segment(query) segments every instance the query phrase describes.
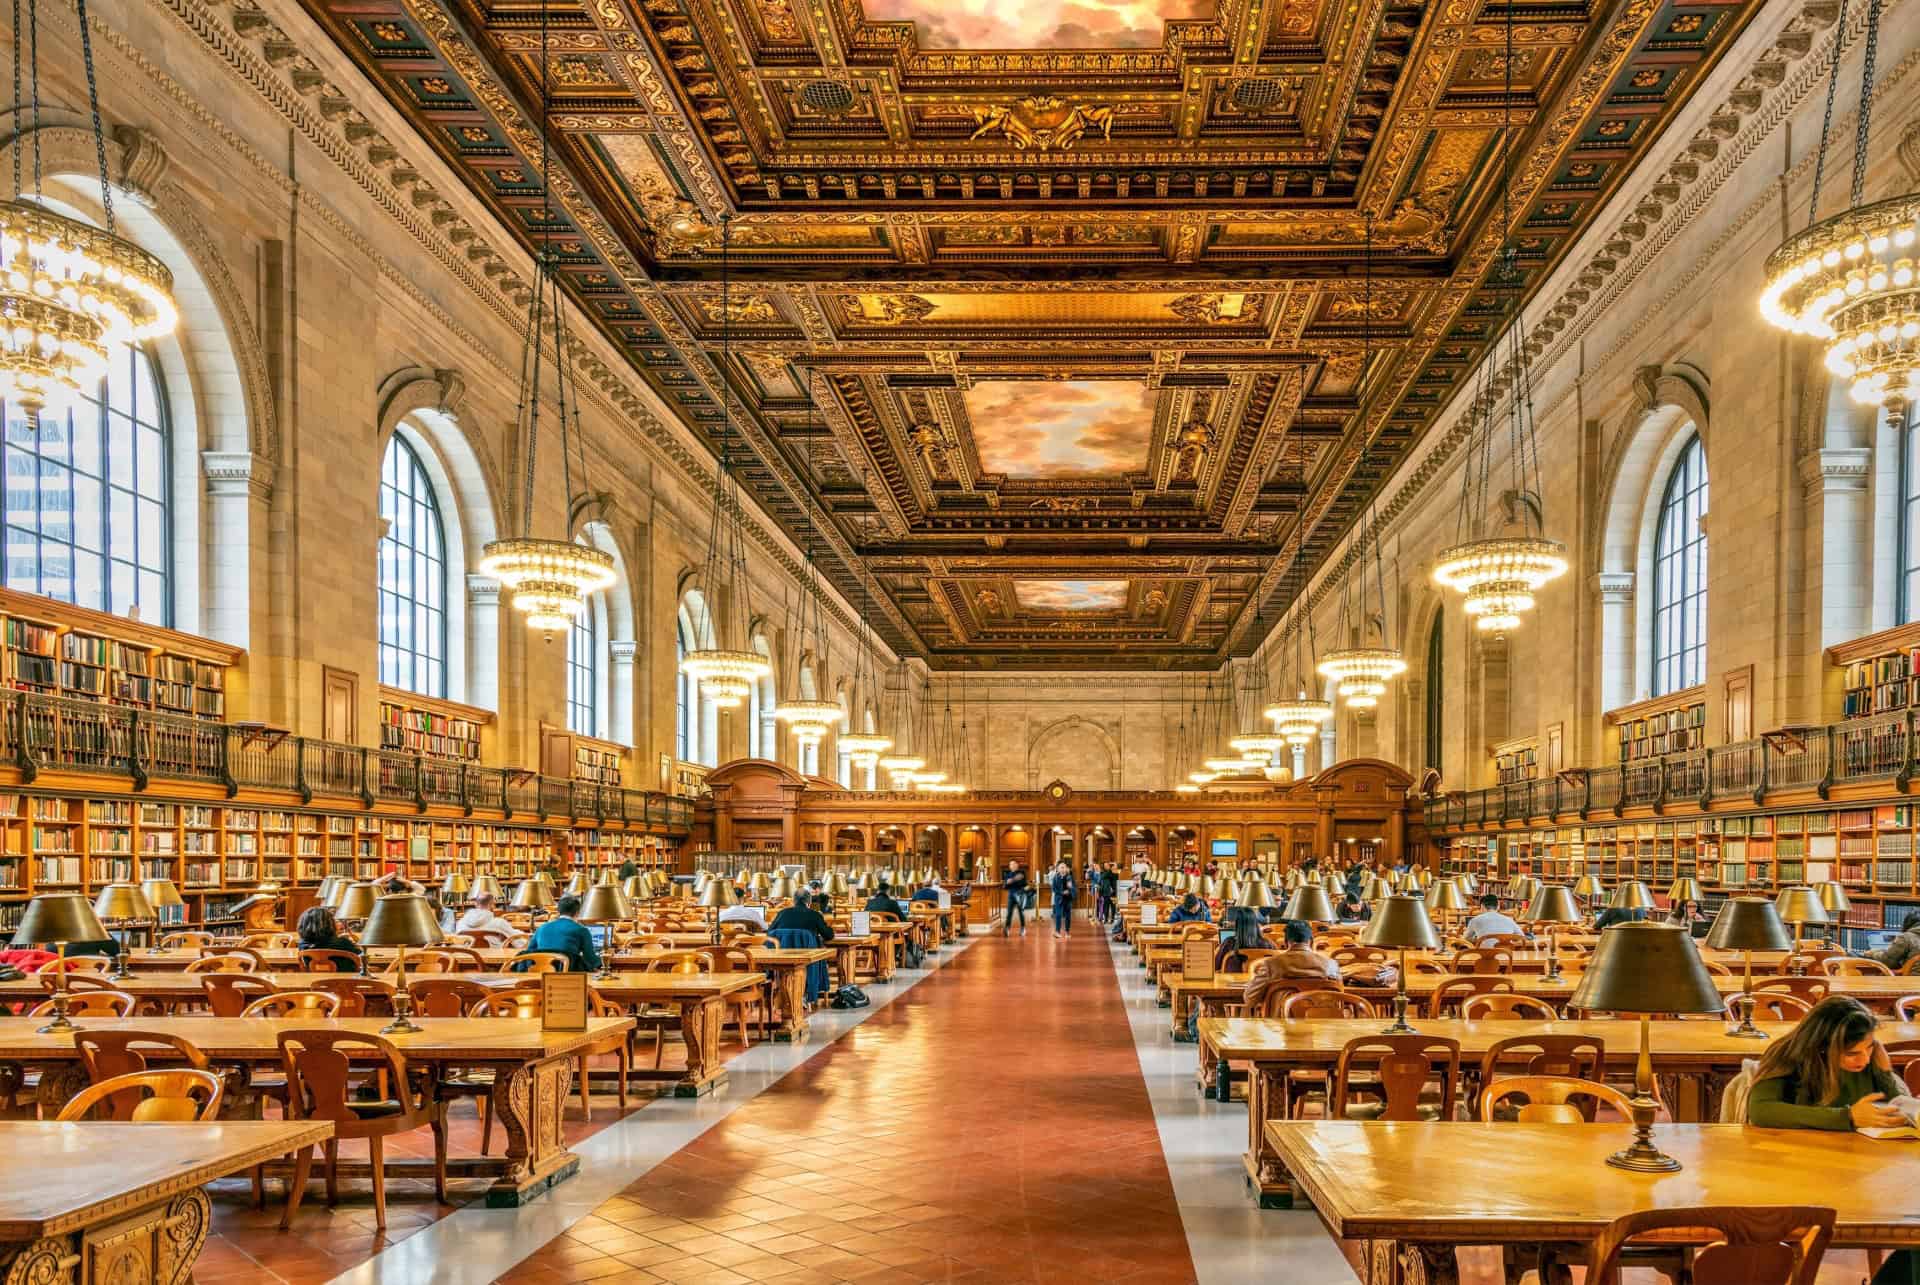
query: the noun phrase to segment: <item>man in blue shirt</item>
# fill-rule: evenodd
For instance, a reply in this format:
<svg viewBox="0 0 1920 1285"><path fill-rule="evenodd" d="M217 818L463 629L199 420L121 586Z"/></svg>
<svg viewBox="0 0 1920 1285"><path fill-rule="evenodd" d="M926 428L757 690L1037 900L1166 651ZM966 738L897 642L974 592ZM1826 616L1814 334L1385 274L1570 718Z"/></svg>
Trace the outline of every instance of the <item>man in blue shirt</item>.
<svg viewBox="0 0 1920 1285"><path fill-rule="evenodd" d="M556 917L539 925L524 951L544 951L558 953L567 956L569 970L579 972L597 971L602 963L591 932L574 918L581 910L581 900L578 896L566 895L559 898L556 904Z"/></svg>
<svg viewBox="0 0 1920 1285"><path fill-rule="evenodd" d="M1482 911L1468 920L1464 927L1465 936L1476 942L1485 937L1493 935L1520 935L1522 931L1519 925L1514 919L1498 910L1499 901L1496 895L1488 894L1481 897Z"/></svg>

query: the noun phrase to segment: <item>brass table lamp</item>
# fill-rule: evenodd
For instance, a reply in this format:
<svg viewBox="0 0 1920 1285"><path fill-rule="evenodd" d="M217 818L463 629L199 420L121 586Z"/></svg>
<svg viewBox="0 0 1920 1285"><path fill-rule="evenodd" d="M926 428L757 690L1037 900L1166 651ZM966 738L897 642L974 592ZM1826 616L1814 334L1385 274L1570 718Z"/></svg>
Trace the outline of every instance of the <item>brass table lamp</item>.
<svg viewBox="0 0 1920 1285"><path fill-rule="evenodd" d="M1838 927L1852 906L1843 885L1836 881L1824 881L1814 886L1821 904L1829 917L1829 922L1827 938L1830 943L1835 941Z"/></svg>
<svg viewBox="0 0 1920 1285"><path fill-rule="evenodd" d="M539 916L542 911L550 911L557 902L550 883L536 878L527 878L517 886L510 904L511 908L528 912L530 931L537 928Z"/></svg>
<svg viewBox="0 0 1920 1285"><path fill-rule="evenodd" d="M1397 988L1393 1001L1393 1023L1385 1029L1388 1034L1412 1033L1414 1029L1406 1020L1408 1006L1407 975L1405 953L1408 949L1436 949L1440 943L1427 912L1427 904L1418 897L1406 894L1397 894L1383 900L1376 908L1361 937L1362 943L1368 946L1394 949L1399 952ZM1452 888L1452 884L1437 884L1434 886Z"/></svg>
<svg viewBox="0 0 1920 1285"><path fill-rule="evenodd" d="M1650 1017L1654 1013L1720 1013L1721 997L1686 929L1674 924L1630 921L1604 929L1590 965L1569 1002L1569 1008L1635 1014L1640 1017L1640 1041L1630 1113L1636 1136L1628 1147L1608 1157L1608 1165L1638 1172L1656 1173L1678 1171L1681 1162L1660 1151L1652 1141L1652 1127L1658 1105L1653 1093Z"/></svg>
<svg viewBox="0 0 1920 1285"><path fill-rule="evenodd" d="M582 871L574 873L567 881L564 891L565 895L584 897L590 885L588 875Z"/></svg>
<svg viewBox="0 0 1920 1285"><path fill-rule="evenodd" d="M109 884L100 891L94 903L94 913L110 931L117 925L123 930L135 923L152 922L155 913L139 885L130 882ZM132 976L128 960L131 950L131 943L122 939L115 957L114 979L123 979Z"/></svg>
<svg viewBox="0 0 1920 1285"><path fill-rule="evenodd" d="M371 883L352 883L340 890L339 895L332 909L336 919L342 922L363 922L370 917L378 900L378 893Z"/></svg>
<svg viewBox="0 0 1920 1285"><path fill-rule="evenodd" d="M485 893L493 896L497 904L505 900L505 893L497 877L491 874L478 874L472 878L468 894L470 899Z"/></svg>
<svg viewBox="0 0 1920 1285"><path fill-rule="evenodd" d="M92 908L80 893L65 892L35 895L28 903L13 937L13 945L28 948L53 945L60 960L56 988L52 997L53 1018L47 1025L37 1028L40 1034L74 1029L68 1014L68 975L64 967L66 948L69 943L101 941L109 936Z"/></svg>
<svg viewBox="0 0 1920 1285"><path fill-rule="evenodd" d="M1751 953L1755 950L1791 950L1793 941L1772 903L1763 897L1729 897L1720 907L1705 939L1708 946L1717 949L1738 949L1743 954L1743 991L1735 1001L1740 1020L1728 1034L1741 1038L1766 1039L1767 1034L1754 1026L1752 1018L1755 1005L1752 983Z"/></svg>
<svg viewBox="0 0 1920 1285"><path fill-rule="evenodd" d="M1614 910L1650 912L1658 907L1645 883L1630 880L1619 883L1610 897L1607 909Z"/></svg>
<svg viewBox="0 0 1920 1285"><path fill-rule="evenodd" d="M1584 902L1586 911L1591 915L1597 902L1608 894L1605 887L1597 876L1591 873L1583 873L1572 888L1574 896Z"/></svg>
<svg viewBox="0 0 1920 1285"><path fill-rule="evenodd" d="M1697 903L1703 899L1702 889L1697 879L1691 876L1678 876L1674 880L1666 893L1670 911L1677 909L1682 904L1689 901Z"/></svg>
<svg viewBox="0 0 1920 1285"><path fill-rule="evenodd" d="M1791 886L1781 890L1775 900L1775 907L1781 920L1793 926L1792 950L1796 961L1792 964L1793 975L1804 975L1804 962L1798 958L1801 944L1803 926L1807 924L1824 925L1830 921L1819 897L1812 888L1805 886Z"/></svg>
<svg viewBox="0 0 1920 1285"><path fill-rule="evenodd" d="M1398 890L1393 882L1383 876L1375 875L1368 880L1362 891L1362 900L1371 903L1377 903L1392 895Z"/></svg>
<svg viewBox="0 0 1920 1285"><path fill-rule="evenodd" d="M1448 914L1462 914L1467 908L1467 896L1457 878L1436 880L1427 889L1422 898L1424 911L1437 913L1444 932Z"/></svg>
<svg viewBox="0 0 1920 1285"><path fill-rule="evenodd" d="M441 891L443 904L451 906L470 897L472 884L468 876L456 868L448 871L442 882Z"/></svg>
<svg viewBox="0 0 1920 1285"><path fill-rule="evenodd" d="M601 953L603 965L596 976L606 978L614 975L613 958L613 923L630 918L632 911L624 895L616 885L599 883L588 891L577 918L580 923L607 925L605 946Z"/></svg>
<svg viewBox="0 0 1920 1285"><path fill-rule="evenodd" d="M348 881L342 876L329 875L322 878L315 892L314 905L328 907L337 895L339 888Z"/></svg>
<svg viewBox="0 0 1920 1285"><path fill-rule="evenodd" d="M706 889L699 897L696 904L711 911L711 938L716 947L720 942L721 930L719 911L737 903L732 884L724 880L717 879L710 881Z"/></svg>
<svg viewBox="0 0 1920 1285"><path fill-rule="evenodd" d="M1333 905L1327 893L1320 887L1307 883L1292 893L1282 913L1286 919L1310 923L1314 922L1331 923L1335 920Z"/></svg>
<svg viewBox="0 0 1920 1285"><path fill-rule="evenodd" d="M1242 883L1239 895L1233 903L1237 906L1258 909L1270 908L1275 904L1268 883L1255 880L1247 880Z"/></svg>
<svg viewBox="0 0 1920 1285"><path fill-rule="evenodd" d="M396 976L393 1000L394 1019L381 1029L381 1034L412 1033L423 1029L411 1021L412 1002L405 973L405 951L408 946L429 946L444 939L439 924L430 904L423 894L401 893L379 897L359 937L363 947L383 946L396 948Z"/></svg>
<svg viewBox="0 0 1920 1285"><path fill-rule="evenodd" d="M1571 893L1566 887L1558 885L1544 885L1535 892L1525 913L1531 922L1547 924L1548 959L1544 979L1551 981L1559 980L1562 975L1559 968L1555 924L1581 924L1583 917Z"/></svg>
<svg viewBox="0 0 1920 1285"><path fill-rule="evenodd" d="M168 912L175 908L181 908L184 917L184 901L177 887L171 879L142 880L141 889L149 904L154 908L157 925L169 920Z"/></svg>

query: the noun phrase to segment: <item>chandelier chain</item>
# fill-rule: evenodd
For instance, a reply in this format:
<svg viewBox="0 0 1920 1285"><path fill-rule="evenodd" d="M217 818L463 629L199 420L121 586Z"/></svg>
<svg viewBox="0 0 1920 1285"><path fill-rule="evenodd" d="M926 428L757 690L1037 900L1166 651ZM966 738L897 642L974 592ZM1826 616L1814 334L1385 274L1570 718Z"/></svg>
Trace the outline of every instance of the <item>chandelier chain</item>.
<svg viewBox="0 0 1920 1285"><path fill-rule="evenodd" d="M1872 109L1877 52L1877 39L1882 0L1869 0L1861 79L1860 102L1856 123L1855 151L1850 192L1850 205L1856 208L1863 204L1867 161L1869 128Z"/></svg>
<svg viewBox="0 0 1920 1285"><path fill-rule="evenodd" d="M18 39L20 28L20 0L12 0L12 29L16 34L13 44L13 101L17 112L22 100L22 76L23 42ZM22 150L17 146L13 149L12 164L12 196L17 200L21 194L22 170Z"/></svg>
<svg viewBox="0 0 1920 1285"><path fill-rule="evenodd" d="M87 13L87 0L76 0L76 7L90 110L92 131L100 177L100 184L105 230L111 235L115 230L115 222L97 84L96 70L92 50L90 28Z"/></svg>
<svg viewBox="0 0 1920 1285"><path fill-rule="evenodd" d="M1828 82L1810 195L1808 220L1810 225L1819 220L1819 198L1823 180L1840 69L1846 43L1848 0L1840 0L1833 51L1829 71Z"/></svg>
<svg viewBox="0 0 1920 1285"><path fill-rule="evenodd" d="M29 0L29 50L33 164L32 168L33 192L37 195L41 192L42 176L41 133L41 106L39 82L38 45L38 0Z"/></svg>

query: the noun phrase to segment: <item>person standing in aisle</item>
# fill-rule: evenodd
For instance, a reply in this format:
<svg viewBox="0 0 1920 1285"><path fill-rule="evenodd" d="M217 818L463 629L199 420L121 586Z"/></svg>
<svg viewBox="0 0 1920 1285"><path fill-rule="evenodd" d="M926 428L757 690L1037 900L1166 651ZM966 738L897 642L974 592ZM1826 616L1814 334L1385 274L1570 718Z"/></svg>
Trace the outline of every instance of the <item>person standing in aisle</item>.
<svg viewBox="0 0 1920 1285"><path fill-rule="evenodd" d="M1052 897L1052 933L1054 937L1071 936L1072 915L1076 891L1076 884L1070 863L1063 858L1056 865L1050 879L1050 889Z"/></svg>
<svg viewBox="0 0 1920 1285"><path fill-rule="evenodd" d="M1021 935L1025 936L1027 931L1026 900L1030 890L1030 880L1018 861L1014 860L1008 863L1007 873L1003 879L1003 889L1007 898L1003 917L1003 937L1009 935L1014 916L1018 914L1020 919Z"/></svg>

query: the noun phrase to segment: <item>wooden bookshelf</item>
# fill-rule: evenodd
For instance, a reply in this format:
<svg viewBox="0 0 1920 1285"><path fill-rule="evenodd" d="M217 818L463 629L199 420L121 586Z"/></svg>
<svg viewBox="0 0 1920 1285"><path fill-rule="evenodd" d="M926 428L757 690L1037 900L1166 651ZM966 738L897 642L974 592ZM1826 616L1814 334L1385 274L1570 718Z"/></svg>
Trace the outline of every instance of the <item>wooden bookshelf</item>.
<svg viewBox="0 0 1920 1285"><path fill-rule="evenodd" d="M456 702L427 697L382 685L380 689L380 749L420 754L426 757L454 762L478 763L482 754L481 731L493 722L492 712Z"/></svg>
<svg viewBox="0 0 1920 1285"><path fill-rule="evenodd" d="M1539 747L1537 738L1530 737L1494 745L1490 752L1495 764L1496 782L1503 785L1537 779L1539 771Z"/></svg>
<svg viewBox="0 0 1920 1285"><path fill-rule="evenodd" d="M1920 622L1875 633L1828 649L1827 660L1841 671L1841 718L1848 720L1900 712L1920 703L1915 677L1920 674Z"/></svg>
<svg viewBox="0 0 1920 1285"><path fill-rule="evenodd" d="M1706 696L1704 687L1695 686L1663 697L1609 711L1603 716L1614 731L1617 759L1623 765L1630 765L1672 754L1705 747Z"/></svg>
<svg viewBox="0 0 1920 1285"><path fill-rule="evenodd" d="M228 673L244 657L241 649L32 594L0 589L0 687L218 721L226 720Z"/></svg>

